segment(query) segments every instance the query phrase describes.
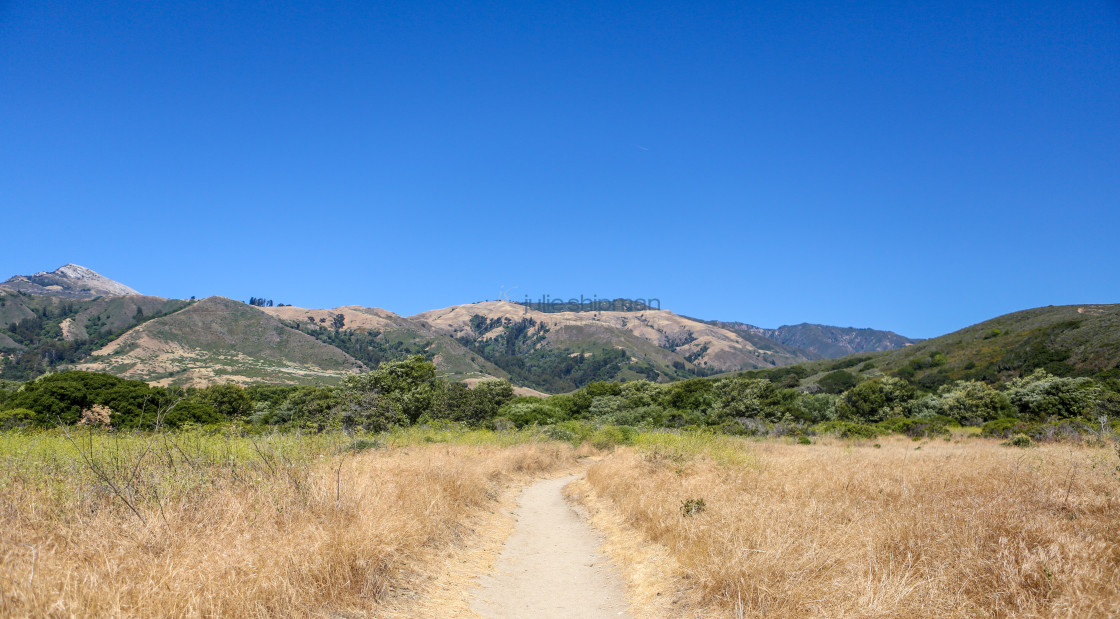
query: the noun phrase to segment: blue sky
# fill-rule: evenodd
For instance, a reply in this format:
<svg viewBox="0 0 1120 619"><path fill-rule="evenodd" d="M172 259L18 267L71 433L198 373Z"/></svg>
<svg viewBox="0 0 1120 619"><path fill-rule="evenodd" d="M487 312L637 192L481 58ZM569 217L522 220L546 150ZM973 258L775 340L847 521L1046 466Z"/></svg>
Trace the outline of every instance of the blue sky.
<svg viewBox="0 0 1120 619"><path fill-rule="evenodd" d="M248 2L236 3L0 1L0 275L25 274L74 261L155 296L261 296L306 307L374 305L404 314L507 295L656 297L677 313L773 326L804 321L889 329L917 338L934 336L1010 311L1051 304L1120 302L1120 1L663 3L655 2Z"/></svg>

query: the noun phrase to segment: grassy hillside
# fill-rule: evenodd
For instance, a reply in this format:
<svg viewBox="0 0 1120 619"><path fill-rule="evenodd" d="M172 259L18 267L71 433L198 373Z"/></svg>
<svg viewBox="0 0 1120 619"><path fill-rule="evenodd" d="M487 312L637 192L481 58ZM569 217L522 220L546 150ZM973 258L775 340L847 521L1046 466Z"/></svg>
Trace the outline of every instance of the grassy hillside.
<svg viewBox="0 0 1120 619"><path fill-rule="evenodd" d="M542 312L521 304L493 301L452 307L422 313L410 318L434 331L449 335L509 373L514 381L550 392L567 391L596 380L622 380L639 378L662 381L708 375L722 371L776 366L803 360L804 356L763 337L752 335L748 338L724 328L662 310L580 312L574 311Z"/></svg>
<svg viewBox="0 0 1120 619"><path fill-rule="evenodd" d="M945 363L935 370L955 378L964 377L991 378L1020 374L1040 367L1058 375L1089 374L1116 367L1120 362L1120 305L1099 305L1053 306L1022 311L998 317L944 336L925 341L905 349L882 353L875 361L881 369L905 372L904 367L925 365L923 360L939 353L945 356ZM918 372L929 369L917 367Z"/></svg>
<svg viewBox="0 0 1120 619"><path fill-rule="evenodd" d="M149 321L96 352L90 360L75 368L103 372L164 384L204 384L223 381L242 382L272 382L284 384L320 384L337 382L344 376L361 368L361 363L337 348L323 343L306 334L286 326L278 319L243 303L219 297L209 297L168 316Z"/></svg>
<svg viewBox="0 0 1120 619"><path fill-rule="evenodd" d="M958 380L980 380L991 383L1008 380L1040 368L1058 376L1090 376L1109 369L1120 368L1120 304L1093 305L1047 306L1003 315L936 338L922 341L902 349L853 355L841 358L807 362L781 371L799 371L806 384L818 384L826 373L845 371L861 378L884 374L895 375L927 390Z"/></svg>
<svg viewBox="0 0 1120 619"><path fill-rule="evenodd" d="M88 307L74 316L64 338L76 340L98 339L111 334L119 334L150 317L154 317L172 313L186 307L187 301L148 296L132 295L116 297L103 297L90 302Z"/></svg>
<svg viewBox="0 0 1120 619"><path fill-rule="evenodd" d="M0 361L0 377L25 380L66 364L82 361L93 351L119 337L129 329L150 319L174 312L185 306L187 302L146 296L105 297L88 300L41 295L36 296L18 293L0 294L0 350L7 353Z"/></svg>
<svg viewBox="0 0 1120 619"><path fill-rule="evenodd" d="M385 361L397 361L414 354L422 354L435 362L441 377L456 381L491 378L508 378L508 373L447 335L435 332L425 326L383 309L351 306L328 309L313 309L286 306L258 308L264 312L282 319L285 325L308 334L322 342L336 347L372 368Z"/></svg>

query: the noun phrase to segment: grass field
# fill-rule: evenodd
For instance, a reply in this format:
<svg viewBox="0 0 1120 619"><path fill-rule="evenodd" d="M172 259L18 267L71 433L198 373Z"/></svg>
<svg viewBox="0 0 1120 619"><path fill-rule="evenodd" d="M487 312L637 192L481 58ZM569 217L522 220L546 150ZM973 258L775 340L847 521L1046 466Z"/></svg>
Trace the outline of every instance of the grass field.
<svg viewBox="0 0 1120 619"><path fill-rule="evenodd" d="M645 432L629 438L630 446L607 449L572 492L586 503L630 580L635 616L1084 617L1120 615L1120 456L1114 443L1014 448L961 431L950 440L914 441L900 437L853 442L820 437L810 446L787 439L760 441L706 433ZM497 432L421 427L373 435L279 433L252 435L231 429L143 433L109 433L84 429L0 433L0 616L68 617L73 616L402 616L423 602L441 556L475 542L473 519L496 509L502 495L532 478L574 468L577 453L571 444L546 440L533 431Z"/></svg>
<svg viewBox="0 0 1120 619"><path fill-rule="evenodd" d="M656 572L679 599L671 614L700 616L857 617L1106 617L1120 615L1120 458L1114 444L1098 447L1055 445L1020 450L975 437L916 442L902 438L883 438L878 443L823 440L813 445L754 441L729 451L731 439L661 436L618 451L590 468L584 493L589 506L613 515L613 538L636 534L640 539L667 557ZM630 554L618 556L633 575L644 568Z"/></svg>
<svg viewBox="0 0 1120 619"><path fill-rule="evenodd" d="M460 432L415 430L356 439L340 434L246 436L195 431L155 434L110 434L73 429L70 438L58 432L0 433L0 616L70 617L75 616L259 617L264 616L364 616L394 602L401 590L415 596L433 555L461 538L472 515L491 507L505 488L534 475L575 464L571 445L542 442L529 433Z"/></svg>

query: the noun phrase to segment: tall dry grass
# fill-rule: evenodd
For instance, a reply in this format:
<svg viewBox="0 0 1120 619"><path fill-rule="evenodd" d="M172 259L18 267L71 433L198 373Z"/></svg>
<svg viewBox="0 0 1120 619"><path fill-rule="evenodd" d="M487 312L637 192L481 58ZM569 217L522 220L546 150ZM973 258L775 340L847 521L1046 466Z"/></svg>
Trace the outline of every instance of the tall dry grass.
<svg viewBox="0 0 1120 619"><path fill-rule="evenodd" d="M536 442L512 446L435 444L409 445L408 437L395 437L404 447L352 451L345 438L282 436L257 438L204 436L199 433L124 436L78 431L73 443L57 435L0 435L0 616L69 617L157 616L176 617L364 616L424 583L430 559L461 538L472 515L493 506L503 487L524 477L574 464L571 446Z"/></svg>
<svg viewBox="0 0 1120 619"><path fill-rule="evenodd" d="M590 468L587 479L598 501L650 541L663 545L679 567L677 586L695 593L692 612L698 615L800 617L975 617L1097 617L1120 616L1120 462L1115 448L1055 446L1018 450L980 439L915 443L905 439L884 439L881 448L837 442L808 445L742 442L738 448L748 455L728 461L726 440L719 442L716 461L687 439L661 440L633 449L621 450Z"/></svg>

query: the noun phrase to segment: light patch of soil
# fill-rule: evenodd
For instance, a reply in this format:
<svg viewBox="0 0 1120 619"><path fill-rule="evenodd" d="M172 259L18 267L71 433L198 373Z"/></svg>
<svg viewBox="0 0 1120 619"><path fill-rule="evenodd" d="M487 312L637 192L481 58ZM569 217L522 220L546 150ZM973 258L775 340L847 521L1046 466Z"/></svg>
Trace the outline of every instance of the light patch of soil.
<svg viewBox="0 0 1120 619"><path fill-rule="evenodd" d="M545 398L550 395L527 387L514 386L513 391L516 396L529 396ZM463 379L461 382L467 385L467 387L473 389L479 383L483 381L496 379L497 377L487 375L480 377L474 377Z"/></svg>
<svg viewBox="0 0 1120 619"><path fill-rule="evenodd" d="M687 587L684 571L665 546L647 541L634 527L627 525L621 514L606 500L598 497L586 479L579 479L565 488L565 496L587 509L588 522L606 536L602 550L619 565L626 583L632 611L635 616L654 619L671 618L700 619L707 616L695 599L695 594Z"/></svg>
<svg viewBox="0 0 1120 619"><path fill-rule="evenodd" d="M66 318L59 324L62 334L64 340L69 341L76 339L76 334L73 318Z"/></svg>
<svg viewBox="0 0 1120 619"><path fill-rule="evenodd" d="M338 313L344 316L344 330L367 329L385 330L399 328L403 320L400 316L379 308L367 308L359 306L348 306L329 309L313 309L290 306L282 307L259 307L255 308L282 320L293 321L310 324L309 318L314 319L314 324L330 328L334 318Z"/></svg>

